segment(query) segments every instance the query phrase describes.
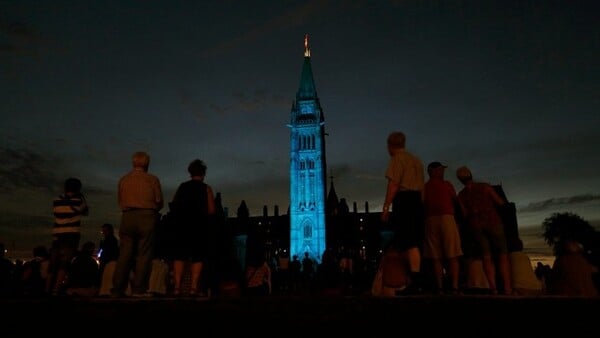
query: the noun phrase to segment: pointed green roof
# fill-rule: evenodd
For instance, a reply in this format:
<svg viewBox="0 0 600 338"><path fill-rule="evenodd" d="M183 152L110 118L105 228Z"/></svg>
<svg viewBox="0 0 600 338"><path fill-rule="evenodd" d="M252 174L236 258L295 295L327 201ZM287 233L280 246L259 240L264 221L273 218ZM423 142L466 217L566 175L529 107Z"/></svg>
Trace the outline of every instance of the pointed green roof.
<svg viewBox="0 0 600 338"><path fill-rule="evenodd" d="M310 58L310 50L308 42L308 34L305 35L304 44L305 49L304 54L304 61L301 76L299 87L296 99L298 100L317 99L317 95L313 76Z"/></svg>

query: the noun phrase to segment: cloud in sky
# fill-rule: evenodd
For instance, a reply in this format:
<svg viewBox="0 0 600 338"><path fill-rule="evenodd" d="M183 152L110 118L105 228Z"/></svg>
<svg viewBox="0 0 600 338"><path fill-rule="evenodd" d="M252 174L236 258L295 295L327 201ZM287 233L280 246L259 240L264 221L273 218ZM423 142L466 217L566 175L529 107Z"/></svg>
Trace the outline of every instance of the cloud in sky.
<svg viewBox="0 0 600 338"><path fill-rule="evenodd" d="M5 147L0 147L0 190L4 193L10 193L16 189L21 188L25 188L42 189L52 191L53 183L56 179L54 174L56 169L60 168L61 164L60 160L26 149L13 149Z"/></svg>
<svg viewBox="0 0 600 338"><path fill-rule="evenodd" d="M586 195L578 195L574 196L557 198L553 198L541 201L529 203L528 205L519 208L519 212L528 212L551 211L556 210L556 207L567 208L575 206L579 206L582 204L591 204L600 205L600 195L584 194Z"/></svg>

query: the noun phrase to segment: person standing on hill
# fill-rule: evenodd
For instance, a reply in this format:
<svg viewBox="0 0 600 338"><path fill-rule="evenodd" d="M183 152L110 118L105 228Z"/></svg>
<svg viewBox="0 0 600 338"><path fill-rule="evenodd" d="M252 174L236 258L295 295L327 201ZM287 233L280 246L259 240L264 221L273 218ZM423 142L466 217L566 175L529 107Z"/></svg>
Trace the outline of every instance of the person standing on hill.
<svg viewBox="0 0 600 338"><path fill-rule="evenodd" d="M199 295L201 275L209 257L209 247L215 239L210 237L214 232L214 216L216 212L214 194L211 186L204 182L207 167L202 160L195 159L188 166L189 180L180 184L170 205L174 216L173 227L175 243L172 248L174 289L173 294L177 296L181 295L184 271L186 262L190 261L191 277L191 287L189 291L190 297Z"/></svg>
<svg viewBox="0 0 600 338"><path fill-rule="evenodd" d="M52 245L49 272L46 285L46 291L51 294L55 295L64 291L66 275L72 261L79 249L79 245L81 237L81 218L89 213L89 208L82 192L82 184L80 180L76 178L68 178L64 183L64 189L63 194L54 199L53 204L54 223L52 231L53 238Z"/></svg>
<svg viewBox="0 0 600 338"><path fill-rule="evenodd" d="M134 268L134 273L132 285L132 297L142 297L148 295L147 292L152 263L155 238L155 230L160 218L159 212L164 204L161 186L159 179L148 172L150 157L146 152L135 152L132 157L132 170L121 178L118 185L118 204L122 211L121 223L119 228L120 246L120 252L115 269L112 294L116 297L123 296L128 284L130 272Z"/></svg>
<svg viewBox="0 0 600 338"><path fill-rule="evenodd" d="M427 168L429 179L425 184L424 194L425 216L425 236L423 256L431 260L438 294L444 292L444 259L447 264L447 272L451 286L450 294L459 294L459 258L463 255L458 225L455 220L455 207L459 202L453 185L444 179L444 171L448 167L439 162L431 162Z"/></svg>
<svg viewBox="0 0 600 338"><path fill-rule="evenodd" d="M502 221L496 207L504 205L505 201L499 196L490 184L482 182L475 182L469 168L464 166L457 169L456 176L465 187L458 193L458 197L464 211L468 229L476 242L482 255L483 268L489 284L492 294L498 293L496 283L496 271L502 283L503 293L508 295L512 294L512 289L507 242Z"/></svg>
<svg viewBox="0 0 600 338"><path fill-rule="evenodd" d="M419 158L405 149L406 138L403 132L393 132L388 135L387 142L387 148L390 158L386 172L387 185L381 218L383 222L390 222L394 230L392 245L401 252L407 254L410 272L410 282L404 293L408 294L421 292L423 285L421 273L421 247L423 239L423 225L424 211L423 204L424 172L423 163ZM393 211L390 218L390 205Z"/></svg>

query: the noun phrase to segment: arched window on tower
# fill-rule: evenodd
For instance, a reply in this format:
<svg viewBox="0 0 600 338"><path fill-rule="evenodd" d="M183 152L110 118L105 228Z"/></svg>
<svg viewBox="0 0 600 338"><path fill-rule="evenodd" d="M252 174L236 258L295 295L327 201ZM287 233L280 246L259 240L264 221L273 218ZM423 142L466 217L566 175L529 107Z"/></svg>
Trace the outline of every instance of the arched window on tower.
<svg viewBox="0 0 600 338"><path fill-rule="evenodd" d="M313 135L311 135L311 149L313 149L314 151L315 147L315 136Z"/></svg>
<svg viewBox="0 0 600 338"><path fill-rule="evenodd" d="M309 225L305 225L304 228L304 237L305 239L312 238L312 227Z"/></svg>

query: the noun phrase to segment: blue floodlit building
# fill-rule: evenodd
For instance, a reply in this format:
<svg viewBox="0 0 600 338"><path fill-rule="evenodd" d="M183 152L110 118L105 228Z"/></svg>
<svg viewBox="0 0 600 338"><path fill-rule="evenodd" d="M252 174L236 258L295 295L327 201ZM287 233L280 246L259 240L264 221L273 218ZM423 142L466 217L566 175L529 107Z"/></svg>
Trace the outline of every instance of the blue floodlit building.
<svg viewBox="0 0 600 338"><path fill-rule="evenodd" d="M299 87L291 109L290 134L290 256L297 255L301 260L307 251L311 257L320 263L322 254L326 248L326 225L325 221L326 185L326 162L324 116L316 90L311 67L311 56L308 41L308 34L304 40L304 58Z"/></svg>

